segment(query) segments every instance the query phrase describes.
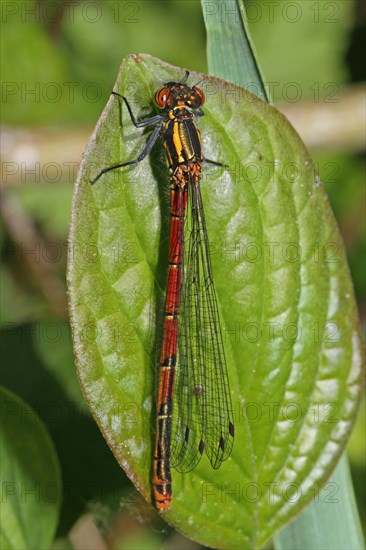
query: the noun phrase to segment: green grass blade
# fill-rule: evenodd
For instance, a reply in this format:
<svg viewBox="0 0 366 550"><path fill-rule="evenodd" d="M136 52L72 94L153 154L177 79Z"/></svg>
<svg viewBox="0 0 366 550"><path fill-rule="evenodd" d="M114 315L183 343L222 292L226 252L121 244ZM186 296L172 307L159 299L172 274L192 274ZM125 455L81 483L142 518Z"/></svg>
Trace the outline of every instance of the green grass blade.
<svg viewBox="0 0 366 550"><path fill-rule="evenodd" d="M276 550L298 550L337 549L360 550L365 547L354 494L347 458L344 454L338 464L336 470L319 495L319 500L308 507L278 535L274 539Z"/></svg>
<svg viewBox="0 0 366 550"><path fill-rule="evenodd" d="M245 9L243 0L237 0L233 2L223 2L219 0L213 0L209 2L201 0L202 9L207 33L207 53L208 65L210 74L234 83L247 89L262 99L268 102L268 98L259 67L256 61L246 21Z"/></svg>

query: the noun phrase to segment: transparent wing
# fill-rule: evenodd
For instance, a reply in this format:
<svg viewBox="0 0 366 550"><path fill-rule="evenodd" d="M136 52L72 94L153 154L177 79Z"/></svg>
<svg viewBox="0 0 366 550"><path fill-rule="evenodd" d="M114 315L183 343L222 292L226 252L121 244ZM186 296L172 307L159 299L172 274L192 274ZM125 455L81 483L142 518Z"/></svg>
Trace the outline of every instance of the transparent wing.
<svg viewBox="0 0 366 550"><path fill-rule="evenodd" d="M181 294L181 302L179 322L178 359L176 374L171 451L171 463L178 471L187 472L195 468L205 450L212 465L216 470L230 454L233 444L234 431L233 416L229 384L215 290L213 281L209 251L209 246L200 190L199 186L192 184L189 189L189 195L185 229L184 264Z"/></svg>

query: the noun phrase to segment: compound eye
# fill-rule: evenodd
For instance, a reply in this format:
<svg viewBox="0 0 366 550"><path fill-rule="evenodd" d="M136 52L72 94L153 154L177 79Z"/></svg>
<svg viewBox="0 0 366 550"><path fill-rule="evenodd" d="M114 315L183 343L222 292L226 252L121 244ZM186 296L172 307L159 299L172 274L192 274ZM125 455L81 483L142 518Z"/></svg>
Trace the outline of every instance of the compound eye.
<svg viewBox="0 0 366 550"><path fill-rule="evenodd" d="M195 103L197 107L199 107L203 105L205 101L205 95L203 91L199 88L197 87L193 87L192 90L194 91L196 98L196 99Z"/></svg>
<svg viewBox="0 0 366 550"><path fill-rule="evenodd" d="M170 90L169 89L165 87L157 91L155 95L155 102L158 107L162 109L166 108L167 101L169 94Z"/></svg>

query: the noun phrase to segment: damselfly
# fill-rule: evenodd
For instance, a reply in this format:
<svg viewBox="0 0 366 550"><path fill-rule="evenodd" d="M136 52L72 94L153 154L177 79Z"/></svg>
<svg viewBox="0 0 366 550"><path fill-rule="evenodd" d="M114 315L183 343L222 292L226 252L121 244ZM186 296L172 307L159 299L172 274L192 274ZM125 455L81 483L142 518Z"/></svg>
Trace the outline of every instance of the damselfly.
<svg viewBox="0 0 366 550"><path fill-rule="evenodd" d="M191 87L186 84L189 74L187 70L181 82L168 82L155 93L155 104L163 112L141 121L136 120L127 99L116 92L112 93L122 98L136 128L143 128L151 125L155 127L142 152L136 159L114 165L102 170L91 183L96 183L102 175L110 171L139 163L148 155L161 133L166 151L170 174L171 215L167 281L162 342L158 372L158 387L156 399L156 434L153 462L153 490L156 507L161 511L169 509L172 497L171 466L183 473L193 470L205 451L213 468L217 469L229 456L233 447L234 429L230 390L216 295L212 274L209 244L200 188L201 172L203 161L219 166L223 164L205 158L202 153L200 133L194 122L195 116L203 116L204 92L196 85Z"/></svg>

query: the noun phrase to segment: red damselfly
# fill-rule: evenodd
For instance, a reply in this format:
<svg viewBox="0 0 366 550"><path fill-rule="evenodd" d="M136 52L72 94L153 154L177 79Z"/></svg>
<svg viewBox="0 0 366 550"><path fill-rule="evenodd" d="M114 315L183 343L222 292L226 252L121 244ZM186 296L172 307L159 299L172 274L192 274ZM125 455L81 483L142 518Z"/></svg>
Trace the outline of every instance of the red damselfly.
<svg viewBox="0 0 366 550"><path fill-rule="evenodd" d="M203 116L204 92L195 85L191 87L186 84L189 74L187 70L181 82L168 82L155 93L155 103L162 113L137 122L126 97L113 93L123 99L135 128L155 126L144 148L138 158L111 166L102 170L91 183L95 184L102 175L110 171L139 163L147 156L161 134L166 152L170 174L171 215L168 268L162 343L160 356L156 402L156 431L153 470L153 490L156 507L160 510L169 510L172 496L171 466L183 473L193 470L205 451L213 468L217 469L231 454L234 436L234 425L229 383L216 295L213 279L208 238L200 188L202 164L206 162L219 166L224 165L203 157L200 133L194 122L195 116Z"/></svg>

